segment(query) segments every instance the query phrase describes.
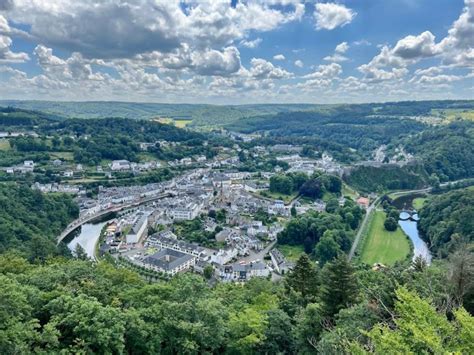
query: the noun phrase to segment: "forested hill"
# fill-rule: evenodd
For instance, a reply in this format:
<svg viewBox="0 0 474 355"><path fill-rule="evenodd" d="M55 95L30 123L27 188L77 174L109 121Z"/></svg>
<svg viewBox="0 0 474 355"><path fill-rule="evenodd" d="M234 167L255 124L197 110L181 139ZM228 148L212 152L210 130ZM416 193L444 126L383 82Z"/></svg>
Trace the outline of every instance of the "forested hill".
<svg viewBox="0 0 474 355"><path fill-rule="evenodd" d="M440 195L435 195L428 200L420 211L420 217L419 228L422 232L422 236L426 239L429 244L432 251L437 255L441 257L446 257L456 249L462 249L474 251L474 189L472 187L463 189L451 191Z"/></svg>
<svg viewBox="0 0 474 355"><path fill-rule="evenodd" d="M402 143L408 151L420 157L428 174L435 174L442 181L454 180L472 177L474 177L474 121L466 121L453 122L447 125L443 125L432 127L413 137L409 137L402 139Z"/></svg>
<svg viewBox="0 0 474 355"><path fill-rule="evenodd" d="M31 126L36 125L42 123L64 119L59 115L30 110L21 109L10 107L0 107L0 127L5 126Z"/></svg>
<svg viewBox="0 0 474 355"><path fill-rule="evenodd" d="M366 104L339 105L303 104L269 104L235 105L180 104L146 103L120 102L70 102L48 101L8 100L0 101L0 106L9 106L29 110L39 110L49 114L71 118L92 118L117 117L139 119L148 119L158 117L192 120L191 125L195 127L214 127L227 125L254 117L268 115L268 118L279 113L284 113L298 111L305 111L321 113L335 113L346 110L350 111L354 114L363 112L374 115L395 116L431 116L434 110L474 110L474 100L461 100L394 102Z"/></svg>
<svg viewBox="0 0 474 355"><path fill-rule="evenodd" d="M9 251L15 250L25 257L32 261L43 260L52 255L59 255L63 252L68 253L67 248L60 250L56 248L56 237L65 227L69 222L78 217L79 209L70 195L54 194L46 195L25 186L0 184L0 254Z"/></svg>

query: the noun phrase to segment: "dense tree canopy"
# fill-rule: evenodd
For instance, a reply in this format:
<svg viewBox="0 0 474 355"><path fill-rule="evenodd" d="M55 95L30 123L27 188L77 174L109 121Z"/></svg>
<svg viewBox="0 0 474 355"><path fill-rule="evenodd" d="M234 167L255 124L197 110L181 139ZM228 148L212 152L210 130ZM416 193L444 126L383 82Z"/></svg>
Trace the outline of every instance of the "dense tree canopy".
<svg viewBox="0 0 474 355"><path fill-rule="evenodd" d="M77 206L69 195L57 194L50 194L46 195L24 186L8 185L0 185L0 253L12 249L16 249L31 260L38 259L43 260L50 254L58 253L55 238L65 227L69 222L78 216L79 210Z"/></svg>
<svg viewBox="0 0 474 355"><path fill-rule="evenodd" d="M430 245L431 249L441 257L446 257L449 253L458 248L471 248L474 241L474 190L470 188L451 191L440 195L435 195L428 200L424 205L419 214L420 218L419 227L423 236Z"/></svg>

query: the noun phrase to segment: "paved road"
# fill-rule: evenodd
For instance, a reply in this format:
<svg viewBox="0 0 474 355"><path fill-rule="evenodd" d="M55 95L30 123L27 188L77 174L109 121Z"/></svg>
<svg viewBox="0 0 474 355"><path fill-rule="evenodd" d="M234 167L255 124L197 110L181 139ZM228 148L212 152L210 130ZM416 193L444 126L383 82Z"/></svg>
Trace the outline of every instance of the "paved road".
<svg viewBox="0 0 474 355"><path fill-rule="evenodd" d="M366 211L366 213L360 226L357 233L349 253L349 261L353 258L362 234L365 229L365 227L373 210L375 209L380 197L379 197L371 203L369 206Z"/></svg>
<svg viewBox="0 0 474 355"><path fill-rule="evenodd" d="M256 253L251 251L249 256L242 258L240 258L238 262L242 262L249 263L258 260L263 261L264 256L273 248L277 241L273 241L260 251Z"/></svg>

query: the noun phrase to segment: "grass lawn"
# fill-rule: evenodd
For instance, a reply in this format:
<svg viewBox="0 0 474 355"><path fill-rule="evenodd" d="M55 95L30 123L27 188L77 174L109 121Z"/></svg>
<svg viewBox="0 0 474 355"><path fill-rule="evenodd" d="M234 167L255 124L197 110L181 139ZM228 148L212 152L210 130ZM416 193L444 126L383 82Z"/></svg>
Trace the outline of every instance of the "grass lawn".
<svg viewBox="0 0 474 355"><path fill-rule="evenodd" d="M303 246L280 245L279 245L277 245L277 249L280 250L287 260L294 262L296 262L299 258L304 252L304 250Z"/></svg>
<svg viewBox="0 0 474 355"><path fill-rule="evenodd" d="M297 194L296 192L290 195L286 195L279 193L275 193L268 191L270 190L267 190L260 192L260 196L261 195L268 198L276 200L280 200L284 201L285 204L287 204L297 196Z"/></svg>
<svg viewBox="0 0 474 355"><path fill-rule="evenodd" d="M343 183L342 190L342 194L343 196L347 196L351 198L355 201L358 197L358 195L357 191L345 183Z"/></svg>
<svg viewBox="0 0 474 355"><path fill-rule="evenodd" d="M74 160L74 156L72 152L53 152L49 153L51 158L54 159L59 159L67 161L72 161Z"/></svg>
<svg viewBox="0 0 474 355"><path fill-rule="evenodd" d="M361 255L361 261L372 266L375 263L381 263L385 265L392 265L397 261L401 261L405 259L410 252L410 243L408 238L399 227L395 232L386 231L384 227L385 215L384 211L374 211L375 214L370 225L367 236Z"/></svg>
<svg viewBox="0 0 474 355"><path fill-rule="evenodd" d="M0 139L0 151L7 151L11 149L11 147L9 141L6 139Z"/></svg>
<svg viewBox="0 0 474 355"><path fill-rule="evenodd" d="M423 206L427 198L425 197L421 197L413 199L412 204L414 209L415 208L416 210L420 210Z"/></svg>
<svg viewBox="0 0 474 355"><path fill-rule="evenodd" d="M183 128L185 127L192 122L192 120L180 119L175 119L174 122L175 126L179 128Z"/></svg>

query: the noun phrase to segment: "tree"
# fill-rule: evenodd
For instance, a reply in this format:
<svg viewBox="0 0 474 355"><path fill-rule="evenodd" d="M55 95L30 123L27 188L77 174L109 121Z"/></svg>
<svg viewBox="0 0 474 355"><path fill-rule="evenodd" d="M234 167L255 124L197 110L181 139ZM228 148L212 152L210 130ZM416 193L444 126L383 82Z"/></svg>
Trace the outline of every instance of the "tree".
<svg viewBox="0 0 474 355"><path fill-rule="evenodd" d="M285 312L279 309L273 309L268 312L267 327L264 333L265 339L260 350L261 353L270 354L284 354L293 353L294 351L293 327L292 320Z"/></svg>
<svg viewBox="0 0 474 355"><path fill-rule="evenodd" d="M322 197L324 193L324 188L320 180L319 180L315 178L311 178L302 185L299 191L301 195L305 196L310 198L317 199Z"/></svg>
<svg viewBox="0 0 474 355"><path fill-rule="evenodd" d="M293 205L290 210L291 214L292 217L296 217L297 215L297 211L295 206Z"/></svg>
<svg viewBox="0 0 474 355"><path fill-rule="evenodd" d="M296 319L295 334L295 338L299 352L309 354L314 353L321 334L323 330L323 321L322 312L319 304L311 303L299 312L295 318Z"/></svg>
<svg viewBox="0 0 474 355"><path fill-rule="evenodd" d="M77 258L83 260L87 260L88 258L88 256L83 247L79 244L77 244L74 250L74 253Z"/></svg>
<svg viewBox="0 0 474 355"><path fill-rule="evenodd" d="M315 253L321 266L332 260L337 257L338 254L341 253L341 249L338 243L334 239L333 232L328 230L324 234L317 245L316 244Z"/></svg>
<svg viewBox="0 0 474 355"><path fill-rule="evenodd" d="M398 224L396 220L392 217L389 217L385 219L384 224L384 228L388 231L393 231L397 230L398 226Z"/></svg>
<svg viewBox="0 0 474 355"><path fill-rule="evenodd" d="M269 188L271 192L278 193L289 195L292 193L293 189L293 182L291 178L285 175L275 175L270 178L270 186Z"/></svg>
<svg viewBox="0 0 474 355"><path fill-rule="evenodd" d="M203 271L203 273L204 277L208 280L211 279L214 274L214 269L212 265L206 265Z"/></svg>
<svg viewBox="0 0 474 355"><path fill-rule="evenodd" d="M291 288L300 293L305 303L307 303L315 299L317 294L318 284L318 273L316 268L312 264L310 260L306 254L302 254L296 263L293 269L289 274L286 279L287 283Z"/></svg>
<svg viewBox="0 0 474 355"><path fill-rule="evenodd" d="M326 212L331 213L335 213L339 207L339 203L337 199L333 198L329 200L326 205Z"/></svg>
<svg viewBox="0 0 474 355"><path fill-rule="evenodd" d="M354 273L354 269L352 265L348 260L346 255L341 254L333 261L325 265L321 273L321 279L320 298L322 305L323 314L327 317L332 317L340 311L340 310L353 304L357 301L358 293L358 282Z"/></svg>
<svg viewBox="0 0 474 355"><path fill-rule="evenodd" d="M434 307L414 293L402 287L395 291L398 299L395 306L396 317L392 326L378 324L368 334L375 353L411 353L420 354L469 353L472 349L472 344L474 340L474 319L462 308L454 312L454 319L451 323L444 314L437 313Z"/></svg>

